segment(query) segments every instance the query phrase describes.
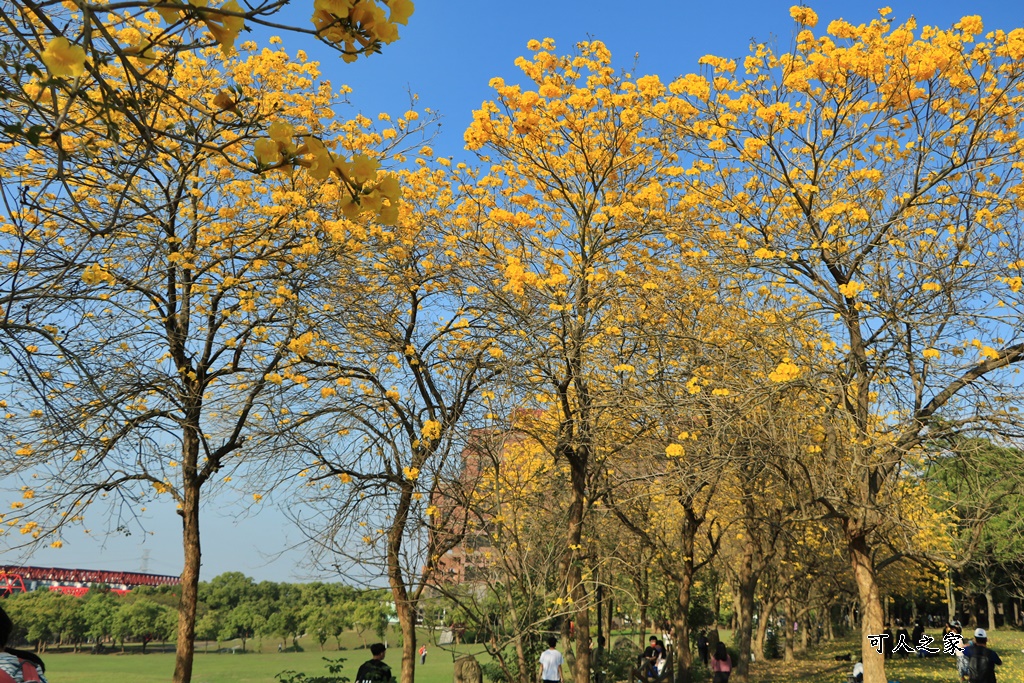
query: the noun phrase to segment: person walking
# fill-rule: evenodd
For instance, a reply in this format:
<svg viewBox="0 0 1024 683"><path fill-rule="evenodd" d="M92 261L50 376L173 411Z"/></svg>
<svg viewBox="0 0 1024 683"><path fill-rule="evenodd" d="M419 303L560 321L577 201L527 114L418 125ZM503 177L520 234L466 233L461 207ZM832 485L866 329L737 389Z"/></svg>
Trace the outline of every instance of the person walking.
<svg viewBox="0 0 1024 683"><path fill-rule="evenodd" d="M548 649L541 653L539 660L541 680L545 683L561 683L562 679L562 666L564 661L562 655L556 648L557 639L553 636L551 636L547 639Z"/></svg>
<svg viewBox="0 0 1024 683"><path fill-rule="evenodd" d="M425 665L425 663L428 651L426 643L419 648L419 653L421 661L421 665Z"/></svg>
<svg viewBox="0 0 1024 683"><path fill-rule="evenodd" d="M727 683L731 674L732 666L731 658L727 651L725 644L719 640L710 663L711 670L713 673L713 683Z"/></svg>
<svg viewBox="0 0 1024 683"><path fill-rule="evenodd" d="M699 635L697 641L698 656L700 660L705 667L708 666L709 660L709 642L705 630L702 630Z"/></svg>
<svg viewBox="0 0 1024 683"><path fill-rule="evenodd" d="M1002 664L1001 658L996 652L987 647L987 632L982 628L977 628L974 633L974 642L965 649L963 655L964 666L960 671L962 680L972 683L996 683L995 667Z"/></svg>
<svg viewBox="0 0 1024 683"><path fill-rule="evenodd" d="M382 643L375 643L370 646L372 658L360 666L356 674L355 679L356 683L396 683L390 668L383 660L386 653L386 646Z"/></svg>

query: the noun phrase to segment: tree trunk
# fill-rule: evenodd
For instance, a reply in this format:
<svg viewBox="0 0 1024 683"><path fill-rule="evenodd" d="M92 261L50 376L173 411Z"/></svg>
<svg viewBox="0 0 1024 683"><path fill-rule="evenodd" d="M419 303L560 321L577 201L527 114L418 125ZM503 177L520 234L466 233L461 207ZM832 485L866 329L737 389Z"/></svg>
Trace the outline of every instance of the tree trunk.
<svg viewBox="0 0 1024 683"><path fill-rule="evenodd" d="M396 611L403 639L400 683L412 683L415 675L415 657L417 649L415 623L415 609L407 602L400 603L396 601Z"/></svg>
<svg viewBox="0 0 1024 683"><path fill-rule="evenodd" d="M694 563L693 559L696 533L701 523L691 506L684 505L680 528L681 533L680 552L683 560L677 571L677 597L675 625L676 652L675 665L676 683L688 683L690 668L692 661L692 654L689 647L690 628L689 623L689 612L694 572Z"/></svg>
<svg viewBox="0 0 1024 683"><path fill-rule="evenodd" d="M412 484L404 483L388 534L387 559L388 578L403 639L400 683L414 683L416 654L417 647L415 626L416 604L410 597L401 562L402 554L402 543L412 501L413 489Z"/></svg>
<svg viewBox="0 0 1024 683"><path fill-rule="evenodd" d="M948 617L947 622L951 623L956 617L956 609L957 607L955 593L952 583L951 572L947 571L945 584L947 609Z"/></svg>
<svg viewBox="0 0 1024 683"><path fill-rule="evenodd" d="M867 636L873 634L881 634L884 629L884 618L876 573L866 537L862 534L848 530L847 535L848 548L860 599L861 615L861 660L864 666L864 683L886 683L884 656L872 647Z"/></svg>
<svg viewBox="0 0 1024 683"><path fill-rule="evenodd" d="M690 572L684 572L678 585L675 625L675 679L677 683L688 683L690 676L690 667L692 663L692 655L689 646L690 629L688 619L688 615L691 597L692 579L692 560L688 563L684 561L684 565L689 564Z"/></svg>
<svg viewBox="0 0 1024 683"><path fill-rule="evenodd" d="M793 625L796 621L795 610L793 606L793 602L791 598L786 598L786 616L785 635L784 658L784 662L791 662L795 660L795 634L793 630Z"/></svg>
<svg viewBox="0 0 1024 683"><path fill-rule="evenodd" d="M985 594L986 602L986 607L988 619L988 630L992 631L996 631L996 612L993 591L991 586L986 586Z"/></svg>
<svg viewBox="0 0 1024 683"><path fill-rule="evenodd" d="M649 570L648 559L642 548L638 554L639 560L639 572L635 574L633 580L636 591L640 609L639 620L639 644L641 649L646 647L646 639L647 617L649 597Z"/></svg>
<svg viewBox="0 0 1024 683"><path fill-rule="evenodd" d="M198 474L199 434L197 427L188 426L184 430L182 448L182 463L183 477L181 510L183 534L184 566L181 577L176 653L173 683L191 683L195 643L195 629L198 599L198 586L201 562L200 521L200 495L201 485Z"/></svg>
<svg viewBox="0 0 1024 683"><path fill-rule="evenodd" d="M609 651L610 651L613 645L613 637L612 632L614 624L613 622L614 606L614 599L608 590L605 600L606 605L605 614L606 621L604 630L607 641L606 640L606 645Z"/></svg>
<svg viewBox="0 0 1024 683"><path fill-rule="evenodd" d="M573 453L565 455L570 464L572 495L569 511L566 550L561 561L561 572L567 593L572 599L572 609L570 613L574 618L576 641L575 659L572 676L574 683L589 683L591 662L589 602L587 592L583 584L581 561L583 520L585 508L586 476L586 465L588 458L585 449L578 449ZM411 679L401 683L413 683Z"/></svg>
<svg viewBox="0 0 1024 683"><path fill-rule="evenodd" d="M766 639L766 633L771 621L773 609L775 605L766 601L762 601L761 608L759 612L758 628L752 642L752 651L756 658L760 659L764 657L764 647Z"/></svg>
<svg viewBox="0 0 1024 683"><path fill-rule="evenodd" d="M748 538L744 546L744 550L738 571L738 582L737 591L739 598L739 609L737 613L737 629L735 639L738 649L738 656L734 668L734 680L738 683L744 683L748 681L754 606L754 599L758 576L753 567L755 549L752 540Z"/></svg>
<svg viewBox="0 0 1024 683"><path fill-rule="evenodd" d="M604 614L605 607L604 600L604 588L601 582L601 577L595 569L592 573L596 584L595 591L596 623L597 631L596 652L594 662L594 677L595 683L602 683L601 678L601 670L605 655L606 637Z"/></svg>
<svg viewBox="0 0 1024 683"><path fill-rule="evenodd" d="M832 605L829 605L825 613L826 623L826 638L829 642L833 641L835 636L834 633L832 609Z"/></svg>
<svg viewBox="0 0 1024 683"><path fill-rule="evenodd" d="M520 683L532 683L535 679L533 674L534 670L533 664L527 661L526 652L524 647L522 635L516 635L515 642L515 646L519 679Z"/></svg>

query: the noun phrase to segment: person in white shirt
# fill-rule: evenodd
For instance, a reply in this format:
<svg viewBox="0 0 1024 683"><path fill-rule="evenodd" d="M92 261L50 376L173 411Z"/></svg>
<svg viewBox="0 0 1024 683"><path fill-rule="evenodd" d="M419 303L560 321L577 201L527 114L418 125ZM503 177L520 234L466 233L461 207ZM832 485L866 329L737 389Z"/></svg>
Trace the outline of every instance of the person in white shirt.
<svg viewBox="0 0 1024 683"><path fill-rule="evenodd" d="M859 683L863 682L863 666L862 662L858 662L854 665L852 674L853 680Z"/></svg>
<svg viewBox="0 0 1024 683"><path fill-rule="evenodd" d="M556 638L552 636L547 639L548 649L541 653L539 660L540 664L540 674L541 678L544 683L561 683L562 679L562 674L561 669L563 662L563 658L561 654L555 647L557 642Z"/></svg>

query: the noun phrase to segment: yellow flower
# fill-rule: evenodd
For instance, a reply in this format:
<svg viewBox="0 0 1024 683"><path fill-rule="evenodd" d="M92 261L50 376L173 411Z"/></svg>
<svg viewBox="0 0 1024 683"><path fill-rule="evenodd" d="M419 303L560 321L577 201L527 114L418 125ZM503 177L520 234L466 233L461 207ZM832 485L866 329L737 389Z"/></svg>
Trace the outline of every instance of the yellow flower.
<svg viewBox="0 0 1024 683"><path fill-rule="evenodd" d="M787 359L780 362L776 368L768 375L771 381L780 383L790 381L797 378L801 373L800 368Z"/></svg>
<svg viewBox="0 0 1024 683"><path fill-rule="evenodd" d="M377 184L377 189L383 197L387 199L394 205L401 196L401 188L397 176L392 174L388 174L381 179Z"/></svg>
<svg viewBox="0 0 1024 683"><path fill-rule="evenodd" d="M390 0L389 5L390 10L389 21L395 23L406 25L409 17L414 13L414 3L410 0Z"/></svg>
<svg viewBox="0 0 1024 683"><path fill-rule="evenodd" d="M408 480L414 481L418 478L419 474L419 469L414 467L403 467L403 473Z"/></svg>
<svg viewBox="0 0 1024 683"><path fill-rule="evenodd" d="M931 358L936 359L941 356L940 350L932 348L928 348L923 351L923 358Z"/></svg>
<svg viewBox="0 0 1024 683"><path fill-rule="evenodd" d="M353 181L358 184L364 184L376 175L378 165L377 161L363 154L357 154L353 156L351 163L351 176Z"/></svg>
<svg viewBox="0 0 1024 683"><path fill-rule="evenodd" d="M240 32L244 26L244 19L239 16L231 16L221 15L219 20L204 15L203 20L216 41L220 44L223 55L229 58L234 52L234 44ZM243 13L236 0L229 0L220 9L227 12Z"/></svg>
<svg viewBox="0 0 1024 683"><path fill-rule="evenodd" d="M113 284L117 281L114 276L97 264L92 264L84 269L82 275L82 281L89 285L96 285L102 283Z"/></svg>
<svg viewBox="0 0 1024 683"><path fill-rule="evenodd" d="M816 14L811 8L803 6L792 6L790 9L790 16L801 25L807 26L812 28L818 23L818 18Z"/></svg>
<svg viewBox="0 0 1024 683"><path fill-rule="evenodd" d="M81 46L72 45L65 37L58 37L49 41L42 55L42 60L53 76L68 76L76 78L82 76L85 71L85 51Z"/></svg>
<svg viewBox="0 0 1024 683"><path fill-rule="evenodd" d="M849 298L854 298L867 287L864 284L859 282L851 281L851 282L839 285L838 290L842 295Z"/></svg>
<svg viewBox="0 0 1024 683"><path fill-rule="evenodd" d="M665 453L667 457L680 457L684 455L684 449L682 445L678 444L671 444L666 448Z"/></svg>
<svg viewBox="0 0 1024 683"><path fill-rule="evenodd" d="M428 420L424 422L422 430L422 437L426 440L430 440L430 441L439 439L441 432L441 425L439 422L432 420Z"/></svg>
<svg viewBox="0 0 1024 683"><path fill-rule="evenodd" d="M278 121L274 123L269 127L268 134L270 138L276 142L283 144L290 144L295 133L294 127L290 123Z"/></svg>
<svg viewBox="0 0 1024 683"><path fill-rule="evenodd" d="M261 501L263 496L262 495L258 493L253 493L253 498L254 502L259 502Z"/></svg>
<svg viewBox="0 0 1024 683"><path fill-rule="evenodd" d="M254 152L258 162L264 166L270 166L278 163L281 159L279 144L275 141L271 139L262 138L255 141Z"/></svg>
<svg viewBox="0 0 1024 683"><path fill-rule="evenodd" d="M50 545L51 547L59 549L63 546L63 542L60 540L54 540Z"/></svg>

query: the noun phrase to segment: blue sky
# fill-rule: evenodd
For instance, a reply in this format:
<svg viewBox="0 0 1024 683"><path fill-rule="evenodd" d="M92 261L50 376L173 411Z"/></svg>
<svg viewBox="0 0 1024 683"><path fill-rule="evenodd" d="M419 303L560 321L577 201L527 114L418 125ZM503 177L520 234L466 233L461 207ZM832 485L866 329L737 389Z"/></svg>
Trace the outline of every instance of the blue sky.
<svg viewBox="0 0 1024 683"><path fill-rule="evenodd" d="M416 11L399 42L387 47L384 53L347 65L325 48L281 35L291 54L300 48L323 63L324 75L336 85L347 84L355 90L350 97L355 109L370 116L382 111L399 114L408 108L410 91L419 95L419 107L430 107L443 115L442 131L432 144L439 155L463 157L462 134L474 108L492 95L487 81L498 75L513 83L519 79L514 63L529 39L552 37L563 51L579 40L598 39L607 43L619 67L632 70L634 55L639 54L637 73L658 74L664 80L695 70L698 57L709 53L742 58L751 39L789 44L795 29L788 12L793 0L635 0L629 3L600 0L519 0L515 2L468 0L418 0ZM305 580L314 574L304 565L300 534L291 531L269 497L260 509L245 509L232 503L244 497L224 494L204 511L202 577L207 580L224 571L241 571L260 580ZM141 570L146 555L148 572L178 574L182 564L179 518L171 510L150 506L147 533L103 537L103 519L94 519L91 537L72 531L61 550L43 549L28 557L9 551L3 553L0 563L127 570ZM1024 27L1024 4L1014 0L975 0L971 2L935 0L889 2L896 23L914 15L919 23L947 27L966 14L981 14L987 29ZM881 2L831 0L809 4L820 15L819 31L835 17L858 23L876 18ZM287 7L292 24L306 21L310 0L300 0ZM6 491L0 498L0 507L5 507L15 495ZM300 546L275 557L290 544Z"/></svg>

